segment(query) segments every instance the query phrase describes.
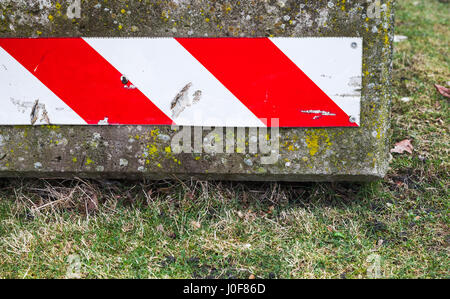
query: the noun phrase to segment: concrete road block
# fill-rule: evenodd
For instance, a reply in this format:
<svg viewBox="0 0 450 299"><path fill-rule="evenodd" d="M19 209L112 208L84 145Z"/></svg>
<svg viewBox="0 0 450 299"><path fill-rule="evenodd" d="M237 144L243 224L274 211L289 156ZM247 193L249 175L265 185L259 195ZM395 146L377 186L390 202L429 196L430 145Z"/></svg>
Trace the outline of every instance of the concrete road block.
<svg viewBox="0 0 450 299"><path fill-rule="evenodd" d="M0 61L0 79L9 84L0 84L0 110L3 109L3 118L16 125L0 125L0 177L59 177L134 178L147 177L153 179L194 177L204 179L304 181L367 181L382 178L388 169L389 124L394 8L394 0L312 1L166 1L19 1L8 0L0 2L0 51L2 38L89 37L131 38L150 37L270 37L359 38L362 43L361 84L353 82L346 83L360 93L359 115L350 116L350 121L358 126L314 127L276 127L280 119L261 120L262 126L240 127L208 127L211 123L205 123L205 127L158 125L115 125L109 123L107 117L96 125L63 125L52 120L63 110L46 111L28 91L29 85L14 87L22 92L23 98L11 97L9 81L12 76L7 64ZM315 121L336 115L326 111L306 109L302 113ZM23 124L5 110L12 109L31 123ZM331 75L318 72L319 80L335 80ZM194 104L196 95L192 89L193 98L187 107ZM349 42L349 49L357 47L357 43ZM272 122L272 127L266 129L265 124ZM355 54L355 61L361 58ZM182 100L190 99L181 95Z"/></svg>

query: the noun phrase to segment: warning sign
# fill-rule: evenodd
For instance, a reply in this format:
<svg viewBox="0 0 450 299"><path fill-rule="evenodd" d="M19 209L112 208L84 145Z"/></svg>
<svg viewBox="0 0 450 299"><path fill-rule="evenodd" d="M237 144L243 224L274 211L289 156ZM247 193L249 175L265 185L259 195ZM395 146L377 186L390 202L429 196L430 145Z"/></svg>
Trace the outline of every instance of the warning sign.
<svg viewBox="0 0 450 299"><path fill-rule="evenodd" d="M362 39L358 38L34 38L0 38L0 125L40 124L105 124L178 125L249 127L271 126L271 120L275 118L281 127L358 127L360 122L362 51Z"/></svg>

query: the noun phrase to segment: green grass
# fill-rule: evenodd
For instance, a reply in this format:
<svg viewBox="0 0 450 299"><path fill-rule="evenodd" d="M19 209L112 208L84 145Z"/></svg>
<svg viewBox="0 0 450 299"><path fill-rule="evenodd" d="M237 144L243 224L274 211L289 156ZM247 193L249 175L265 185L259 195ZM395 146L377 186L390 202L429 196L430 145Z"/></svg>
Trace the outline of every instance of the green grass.
<svg viewBox="0 0 450 299"><path fill-rule="evenodd" d="M77 255L81 261L80 277L95 278L153 277L158 278L247 278L253 275L258 278L366 278L374 255L380 257L381 276L388 278L449 278L449 236L448 127L448 100L436 93L432 84L446 85L449 80L449 5L433 0L412 1L400 0L397 6L397 34L407 35L410 39L396 45L394 73L392 128L393 143L410 137L415 147L414 155L394 155L388 176L383 181L367 184L317 184L237 183L189 181L185 182L64 181L0 180L0 278L66 278L71 255ZM403 97L410 97L412 101L405 103L399 100Z"/></svg>

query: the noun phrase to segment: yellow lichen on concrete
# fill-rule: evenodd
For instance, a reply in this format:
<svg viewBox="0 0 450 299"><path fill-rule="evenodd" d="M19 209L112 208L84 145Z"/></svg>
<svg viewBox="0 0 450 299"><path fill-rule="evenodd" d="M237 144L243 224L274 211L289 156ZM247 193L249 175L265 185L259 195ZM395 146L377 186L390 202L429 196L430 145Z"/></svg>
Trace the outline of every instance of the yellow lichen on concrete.
<svg viewBox="0 0 450 299"><path fill-rule="evenodd" d="M316 155L320 149L322 143L324 144L326 149L327 149L333 144L331 144L329 136L326 130L322 129L319 129L315 130L308 130L306 134L305 141L309 150L309 153L312 157Z"/></svg>

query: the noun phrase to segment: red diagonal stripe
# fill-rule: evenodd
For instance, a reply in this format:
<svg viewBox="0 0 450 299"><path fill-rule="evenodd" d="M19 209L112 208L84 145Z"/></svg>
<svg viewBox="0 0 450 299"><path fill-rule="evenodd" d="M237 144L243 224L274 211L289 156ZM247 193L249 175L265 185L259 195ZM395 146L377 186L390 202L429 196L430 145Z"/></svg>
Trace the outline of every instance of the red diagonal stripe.
<svg viewBox="0 0 450 299"><path fill-rule="evenodd" d="M172 124L172 120L168 117L143 94L137 89L126 89L121 81L122 74L107 61L81 38L42 38L40 39L0 39L0 46L12 56L70 107L89 124L95 124L107 117L110 124Z"/></svg>
<svg viewBox="0 0 450 299"><path fill-rule="evenodd" d="M317 127L340 126L357 126L349 121L349 116L337 105L274 44L268 38L177 38L178 42L188 51L243 103L259 118L279 118L281 127ZM318 119L314 119L315 115L302 112L309 110L322 110L336 115L334 116L323 116Z"/></svg>

